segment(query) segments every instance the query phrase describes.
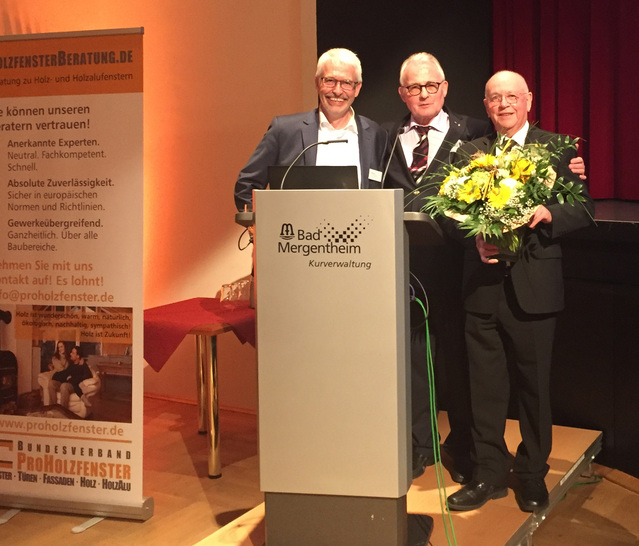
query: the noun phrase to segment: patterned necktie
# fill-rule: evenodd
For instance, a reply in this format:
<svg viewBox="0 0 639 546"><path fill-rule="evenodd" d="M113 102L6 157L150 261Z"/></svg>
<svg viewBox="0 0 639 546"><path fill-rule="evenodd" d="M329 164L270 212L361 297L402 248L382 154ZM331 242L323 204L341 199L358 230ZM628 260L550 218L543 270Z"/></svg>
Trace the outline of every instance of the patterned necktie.
<svg viewBox="0 0 639 546"><path fill-rule="evenodd" d="M516 141L512 140L512 138L505 135L500 134L497 139L496 144L496 148L499 153L503 153L505 151L509 151L514 148L519 146Z"/></svg>
<svg viewBox="0 0 639 546"><path fill-rule="evenodd" d="M429 146L428 137L428 131L433 127L414 126L415 131L419 134L419 141L413 152L413 160L410 168L410 172L416 181L427 167Z"/></svg>

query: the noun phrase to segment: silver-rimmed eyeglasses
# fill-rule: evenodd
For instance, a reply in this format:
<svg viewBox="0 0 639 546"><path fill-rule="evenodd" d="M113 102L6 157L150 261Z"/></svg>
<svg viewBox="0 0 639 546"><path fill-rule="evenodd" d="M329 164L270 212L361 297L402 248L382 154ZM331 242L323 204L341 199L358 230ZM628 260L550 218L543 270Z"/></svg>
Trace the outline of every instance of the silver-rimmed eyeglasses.
<svg viewBox="0 0 639 546"><path fill-rule="evenodd" d="M487 97L487 101L492 105L501 104L504 99L509 105L517 105L520 96L529 94L526 92L520 92L522 93L503 95L494 95Z"/></svg>
<svg viewBox="0 0 639 546"><path fill-rule="evenodd" d="M340 80L335 78L329 77L322 77L321 80L324 86L331 89L335 87L339 83L342 89L346 91L352 91L361 83L349 80Z"/></svg>

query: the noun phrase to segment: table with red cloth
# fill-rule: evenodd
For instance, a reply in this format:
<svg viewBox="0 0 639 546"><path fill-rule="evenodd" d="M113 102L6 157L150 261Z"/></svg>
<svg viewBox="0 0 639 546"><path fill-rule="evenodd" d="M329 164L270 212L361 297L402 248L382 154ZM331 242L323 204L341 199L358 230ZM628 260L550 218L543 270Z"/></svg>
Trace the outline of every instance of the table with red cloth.
<svg viewBox="0 0 639 546"><path fill-rule="evenodd" d="M186 336L191 334L196 336L199 421L198 425L201 432L206 432L209 442L209 477L216 478L221 477L221 464L219 454L219 436L218 415L219 407L217 381L217 335L232 330L240 341L255 346L255 310L249 306L249 301L221 301L217 298L194 298L144 310L144 358L153 369L159 372Z"/></svg>

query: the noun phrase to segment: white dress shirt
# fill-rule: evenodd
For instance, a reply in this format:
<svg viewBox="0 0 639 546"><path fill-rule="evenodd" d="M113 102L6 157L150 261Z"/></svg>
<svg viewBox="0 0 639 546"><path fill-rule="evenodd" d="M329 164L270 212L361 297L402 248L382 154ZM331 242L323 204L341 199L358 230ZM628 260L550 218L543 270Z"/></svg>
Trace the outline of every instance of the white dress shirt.
<svg viewBox="0 0 639 546"><path fill-rule="evenodd" d="M353 166L357 166L359 186L361 187L361 173L358 136L358 130L355 118L354 112L351 107L351 117L348 123L344 128L336 129L329 123L325 116L320 109L319 117L318 142L333 140L347 139L348 143L337 143L317 146L316 165Z"/></svg>
<svg viewBox="0 0 639 546"><path fill-rule="evenodd" d="M515 133L511 139L513 143L520 146L524 146L528 131L530 126L527 120L524 125L520 130ZM497 151L501 152L500 146L497 146ZM498 142L502 141L498 136ZM508 137L501 136L505 139L508 139ZM504 141L507 142L507 140Z"/></svg>
<svg viewBox="0 0 639 546"><path fill-rule="evenodd" d="M428 133L429 148L428 153L428 167L440 148L449 129L449 119L448 115L444 110L440 110L437 116L433 119L429 125L432 129ZM400 136L400 140L406 163L410 167L413 160L413 151L419 141L419 134L411 128L418 125L411 116L411 119L407 130Z"/></svg>

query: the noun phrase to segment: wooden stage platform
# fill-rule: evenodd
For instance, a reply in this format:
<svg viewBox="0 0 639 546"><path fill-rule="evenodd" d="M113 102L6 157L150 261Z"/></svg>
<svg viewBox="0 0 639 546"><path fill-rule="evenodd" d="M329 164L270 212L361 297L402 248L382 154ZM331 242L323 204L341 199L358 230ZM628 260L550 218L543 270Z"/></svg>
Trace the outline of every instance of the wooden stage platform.
<svg viewBox="0 0 639 546"><path fill-rule="evenodd" d="M435 546L454 544L461 546L501 546L530 545L532 535L539 525L561 500L569 489L589 467L594 457L601 449L601 432L567 427L555 426L553 430L553 450L549 461L550 469L546 482L550 496L549 508L534 514L520 512L512 489L506 498L490 501L479 510L464 512L450 512L453 529L448 522L445 529L441 506L447 496L461 487L452 481L446 469L442 468L444 479L441 501L434 467L428 467L426 473L413 482L407 497L407 510L409 514L427 514L434 518L435 526L429 543ZM265 542L264 507L262 503L200 542L197 546L263 546ZM506 435L507 445L513 454L520 440L517 421L508 421ZM446 414L441 412L439 418L440 435L443 439L449 431Z"/></svg>

